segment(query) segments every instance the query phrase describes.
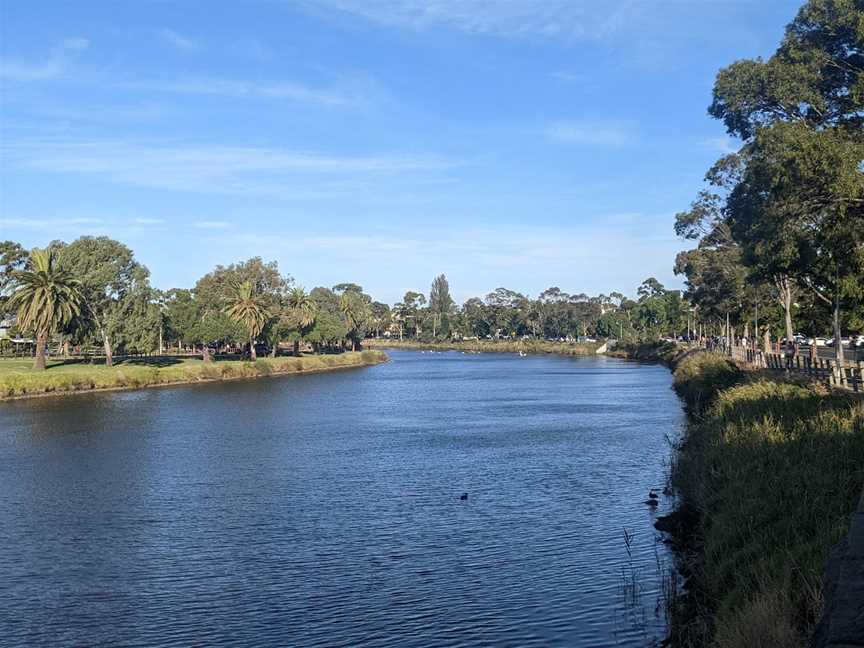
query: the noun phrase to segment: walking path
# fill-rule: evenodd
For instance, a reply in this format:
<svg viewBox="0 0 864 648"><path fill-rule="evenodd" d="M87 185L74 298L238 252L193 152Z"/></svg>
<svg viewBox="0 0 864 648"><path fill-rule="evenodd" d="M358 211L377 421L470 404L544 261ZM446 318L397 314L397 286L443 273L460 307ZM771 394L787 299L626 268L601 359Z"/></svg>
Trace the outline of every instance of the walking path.
<svg viewBox="0 0 864 648"><path fill-rule="evenodd" d="M812 643L813 648L864 648L864 495L862 495L857 511L853 514L848 536L835 550L829 560L826 570L825 611Z"/></svg>

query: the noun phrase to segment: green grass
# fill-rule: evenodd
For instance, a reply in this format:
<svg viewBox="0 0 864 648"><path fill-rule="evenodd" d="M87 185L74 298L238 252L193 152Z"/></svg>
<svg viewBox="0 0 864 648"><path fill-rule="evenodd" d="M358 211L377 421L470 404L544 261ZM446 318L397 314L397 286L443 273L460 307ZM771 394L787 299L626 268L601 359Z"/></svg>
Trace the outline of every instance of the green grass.
<svg viewBox="0 0 864 648"><path fill-rule="evenodd" d="M298 357L260 358L255 362L232 360L205 364L200 359L155 357L127 360L110 367L80 362L51 361L46 371L33 371L31 360L0 359L0 398L11 398L101 389L135 388L162 384L195 382L327 370L371 365L386 361L388 357L381 351L365 351L330 355L314 355Z"/></svg>
<svg viewBox="0 0 864 648"><path fill-rule="evenodd" d="M458 350L476 352L514 353L521 352L539 354L543 353L580 356L587 355L593 355L599 347L600 343L573 343L551 342L543 340L480 340L457 342L425 342L413 340L382 340L365 340L364 345L385 348L422 349L445 350Z"/></svg>
<svg viewBox="0 0 864 648"><path fill-rule="evenodd" d="M691 586L698 609L691 608L679 645L739 648L754 646L804 647L821 613L822 574L829 551L846 533L848 521L864 488L864 402L852 395L830 392L816 385L787 383L739 371L724 358L704 353L682 359L675 372L675 386L688 403L693 419L676 459L672 480L682 496L683 505L695 518Z"/></svg>

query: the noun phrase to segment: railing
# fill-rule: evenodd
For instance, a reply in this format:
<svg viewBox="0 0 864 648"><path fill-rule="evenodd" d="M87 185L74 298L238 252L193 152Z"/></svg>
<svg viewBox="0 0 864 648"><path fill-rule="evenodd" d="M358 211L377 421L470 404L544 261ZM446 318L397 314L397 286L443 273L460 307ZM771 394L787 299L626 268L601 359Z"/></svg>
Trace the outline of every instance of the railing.
<svg viewBox="0 0 864 648"><path fill-rule="evenodd" d="M767 352L746 347L735 346L727 351L732 359L755 368L777 370L806 375L834 387L860 392L864 391L864 361L845 361L841 363L834 359L790 352Z"/></svg>

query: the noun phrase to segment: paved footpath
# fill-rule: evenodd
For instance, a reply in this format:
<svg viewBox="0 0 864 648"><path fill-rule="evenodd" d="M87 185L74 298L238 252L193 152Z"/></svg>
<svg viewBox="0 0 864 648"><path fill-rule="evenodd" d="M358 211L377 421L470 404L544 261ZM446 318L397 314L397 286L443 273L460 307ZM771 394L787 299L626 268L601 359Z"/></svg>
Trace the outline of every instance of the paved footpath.
<svg viewBox="0 0 864 648"><path fill-rule="evenodd" d="M864 648L864 495L862 495L857 512L853 514L848 537L832 553L826 571L826 597L825 614L817 630L812 644L813 648Z"/></svg>

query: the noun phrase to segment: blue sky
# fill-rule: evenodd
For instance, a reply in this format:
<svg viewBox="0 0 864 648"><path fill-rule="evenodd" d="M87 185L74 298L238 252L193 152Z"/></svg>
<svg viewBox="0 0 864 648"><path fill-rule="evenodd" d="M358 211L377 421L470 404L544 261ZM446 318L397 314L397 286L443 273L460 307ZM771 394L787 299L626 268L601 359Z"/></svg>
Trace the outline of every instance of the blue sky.
<svg viewBox="0 0 864 648"><path fill-rule="evenodd" d="M258 255L274 260L306 288L353 280L382 301L396 302L407 289L427 291L434 274L446 273L457 301L503 286L533 295L554 284L569 292L633 292L647 275L677 287L671 264L681 245L672 232L673 214L687 207L712 161L735 145L706 113L715 71L737 59L771 54L800 3L783 0L594 0L304 0L77 2L0 2L0 237L32 246L85 234L109 234L132 247L158 287L190 286L211 267Z"/></svg>

